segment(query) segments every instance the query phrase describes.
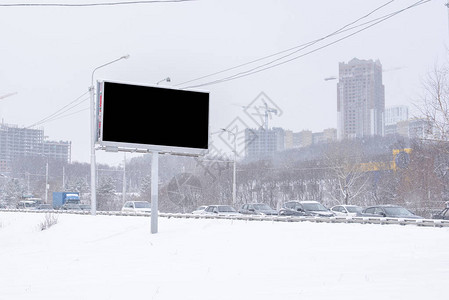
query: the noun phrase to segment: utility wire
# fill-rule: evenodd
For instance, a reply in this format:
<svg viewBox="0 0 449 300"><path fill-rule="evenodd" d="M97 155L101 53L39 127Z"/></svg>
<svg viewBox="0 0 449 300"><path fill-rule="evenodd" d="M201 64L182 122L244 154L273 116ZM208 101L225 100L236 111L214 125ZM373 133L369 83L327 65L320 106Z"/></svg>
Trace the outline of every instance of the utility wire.
<svg viewBox="0 0 449 300"><path fill-rule="evenodd" d="M316 40L299 45L276 53L245 63L220 71L207 75L187 81L174 86L178 86L182 85L203 79L223 73L236 69L270 58L292 51L296 49L301 48L300 49L287 55L288 56L315 44L316 43L338 34L352 29L353 28L345 29L348 27L358 22L363 19L368 17L377 11L390 4L396 0L392 0L378 7L367 14L359 18L354 21L347 24L332 33L325 36Z"/></svg>
<svg viewBox="0 0 449 300"><path fill-rule="evenodd" d="M410 6L395 12L357 26L350 28L353 29L372 22L377 21L373 24L365 27L364 28L337 40L303 54L295 57L273 65L272 64L295 53L297 53L299 50L269 62L239 73L220 79L201 84L189 86L184 88L184 89L200 87L215 84L226 82L231 80L238 79L244 77L267 70L284 64L313 53L353 36L354 35L366 30L396 15L404 11L417 6L432 1L430 0L421 0ZM306 46L301 49L302 50L309 46ZM349 30L349 29L346 30L339 33ZM312 42L313 44L316 42Z"/></svg>
<svg viewBox="0 0 449 300"><path fill-rule="evenodd" d="M28 128L34 127L38 125L40 125L47 122L47 121L52 120L55 118L79 105L85 101L89 99L89 97L82 99L85 95L89 93L89 91L87 91L66 105L55 112L40 120L27 127ZM79 103L75 104L73 104L77 102L80 101Z"/></svg>
<svg viewBox="0 0 449 300"><path fill-rule="evenodd" d="M359 19L344 26L335 32L324 37L316 40L278 53L232 68L209 75L203 76L202 79L237 68L281 54L302 46L302 48L284 56L271 61L248 70L240 72L230 76L201 84L193 85L182 88L184 89L200 87L215 84L226 82L251 75L260 72L279 66L313 53L330 46L355 35L393 17L400 13L431 1L432 0L421 0L405 8L364 23L350 28L346 28L352 25L392 2L391 1L374 10L365 16L360 18ZM274 64L276 62L286 58L318 42L341 33L366 25L367 24L372 24L334 41L303 54ZM189 82L195 81L200 79L190 80Z"/></svg>
<svg viewBox="0 0 449 300"><path fill-rule="evenodd" d="M46 123L56 120L68 117L75 114L85 111L86 111L90 109L90 107L87 107L71 113L63 115L59 115L47 120L47 121L44 122Z"/></svg>
<svg viewBox="0 0 449 300"><path fill-rule="evenodd" d="M93 3L28 3L6 4L0 4L0 7L83 7L102 6L106 6L129 5L145 4L166 3L173 3L186 2L197 1L195 0L154 0L150 1L123 1L115 2Z"/></svg>

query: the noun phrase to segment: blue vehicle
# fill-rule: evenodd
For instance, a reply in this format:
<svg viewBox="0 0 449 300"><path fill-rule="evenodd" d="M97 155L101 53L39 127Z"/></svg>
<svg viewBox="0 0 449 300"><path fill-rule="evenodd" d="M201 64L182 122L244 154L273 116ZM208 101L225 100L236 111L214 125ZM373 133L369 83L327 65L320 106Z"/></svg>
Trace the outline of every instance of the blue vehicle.
<svg viewBox="0 0 449 300"><path fill-rule="evenodd" d="M53 192L53 208L58 209L59 209L65 204L75 204L79 205L80 203L80 197L78 192Z"/></svg>

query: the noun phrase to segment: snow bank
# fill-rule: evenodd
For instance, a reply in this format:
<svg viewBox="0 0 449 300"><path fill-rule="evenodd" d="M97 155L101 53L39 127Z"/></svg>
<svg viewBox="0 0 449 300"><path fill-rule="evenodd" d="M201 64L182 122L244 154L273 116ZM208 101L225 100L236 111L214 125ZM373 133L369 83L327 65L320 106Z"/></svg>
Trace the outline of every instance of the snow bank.
<svg viewBox="0 0 449 300"><path fill-rule="evenodd" d="M93 216L58 214L58 224L40 232L39 225L45 218L44 214L0 212L0 299L234 299L359 299L433 299L446 295L449 282L449 229L391 225L334 224L303 222L299 223L190 219L175 219L159 218L159 234L150 235L150 219L146 217Z"/></svg>

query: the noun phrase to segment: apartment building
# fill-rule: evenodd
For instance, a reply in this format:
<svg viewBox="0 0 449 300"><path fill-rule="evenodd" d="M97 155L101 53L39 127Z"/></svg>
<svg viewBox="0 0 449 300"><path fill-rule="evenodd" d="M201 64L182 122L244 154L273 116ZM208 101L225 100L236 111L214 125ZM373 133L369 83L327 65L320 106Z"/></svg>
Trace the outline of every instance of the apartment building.
<svg viewBox="0 0 449 300"><path fill-rule="evenodd" d="M347 63L339 63L339 81L337 85L337 133L338 139L352 138L379 135L384 135L385 90L382 81L382 66L379 60L362 60L355 58Z"/></svg>
<svg viewBox="0 0 449 300"><path fill-rule="evenodd" d="M45 138L43 129L35 129L19 127L15 125L0 123L0 172L7 172L11 171L11 164L15 159L19 159L23 157L46 157L46 158L63 162L69 163L71 159L71 142L65 141L47 141Z"/></svg>

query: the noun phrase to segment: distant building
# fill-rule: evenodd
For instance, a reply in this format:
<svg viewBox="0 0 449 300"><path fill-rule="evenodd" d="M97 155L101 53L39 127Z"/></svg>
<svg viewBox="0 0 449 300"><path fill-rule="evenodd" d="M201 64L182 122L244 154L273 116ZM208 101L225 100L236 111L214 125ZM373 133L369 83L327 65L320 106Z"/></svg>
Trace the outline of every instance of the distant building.
<svg viewBox="0 0 449 300"><path fill-rule="evenodd" d="M309 146L313 144L328 143L337 140L337 128L329 128L319 132L313 132L309 130L303 130L299 132L294 132L290 130L285 130L285 138L284 136L285 144L285 149L300 148Z"/></svg>
<svg viewBox="0 0 449 300"><path fill-rule="evenodd" d="M285 130L284 139L284 145L285 149L290 149L294 147L294 140L293 136L294 134L292 130Z"/></svg>
<svg viewBox="0 0 449 300"><path fill-rule="evenodd" d="M312 136L313 140L313 144L321 144L326 142L324 141L326 141L324 136L324 132L315 132L317 133L313 133Z"/></svg>
<svg viewBox="0 0 449 300"><path fill-rule="evenodd" d="M296 133L296 137L295 141L296 141L295 145L300 148L303 147L309 146L313 144L313 135L312 131L308 130L303 130L300 132Z"/></svg>
<svg viewBox="0 0 449 300"><path fill-rule="evenodd" d="M420 139L431 138L434 133L434 130L430 124L424 119L420 119L414 118L416 119L411 119L397 122L397 123L393 125L389 125L389 128L395 128L394 133L391 129L392 134L396 134L408 138L413 139L417 138Z"/></svg>
<svg viewBox="0 0 449 300"><path fill-rule="evenodd" d="M400 122L389 125L385 125L384 134L386 136L390 135L394 135L398 134L398 125L399 123Z"/></svg>
<svg viewBox="0 0 449 300"><path fill-rule="evenodd" d="M417 118L409 120L409 137L413 139L414 138L421 139L432 138L434 131L434 130L427 120L423 119L418 119Z"/></svg>
<svg viewBox="0 0 449 300"><path fill-rule="evenodd" d="M384 135L384 123L385 95L384 86L382 82L382 66L379 60L360 60L355 58L347 63L339 63L339 81L337 85L337 134L339 139L352 138L379 135Z"/></svg>
<svg viewBox="0 0 449 300"><path fill-rule="evenodd" d="M285 149L284 130L281 128L273 128L267 130L263 128L257 129L245 129L245 147L246 157L250 159L260 159L269 158L273 156L277 151L281 151Z"/></svg>
<svg viewBox="0 0 449 300"><path fill-rule="evenodd" d="M409 119L409 117L408 106L402 105L398 105L400 106L395 106L387 107L385 110L385 126L392 125L396 124L401 121L405 121Z"/></svg>
<svg viewBox="0 0 449 300"><path fill-rule="evenodd" d="M307 147L313 144L328 143L337 140L337 129L333 128L326 129L323 131L314 133L309 130L303 130L299 132L294 132L291 130L285 130L281 128L274 128L267 130L262 128L256 129L245 129L245 149L246 157L250 159L260 159L272 157L275 152L282 151L287 149Z"/></svg>
<svg viewBox="0 0 449 300"><path fill-rule="evenodd" d="M337 129L335 128L328 128L323 131L324 137L324 142L329 143L327 142L331 142L337 140Z"/></svg>
<svg viewBox="0 0 449 300"><path fill-rule="evenodd" d="M71 159L71 142L65 141L58 142L45 140L44 131L41 129L37 129L21 128L16 125L10 125L2 123L0 125L0 172L7 172L11 171L11 165L12 161L25 157L42 157L67 163L69 163Z"/></svg>

